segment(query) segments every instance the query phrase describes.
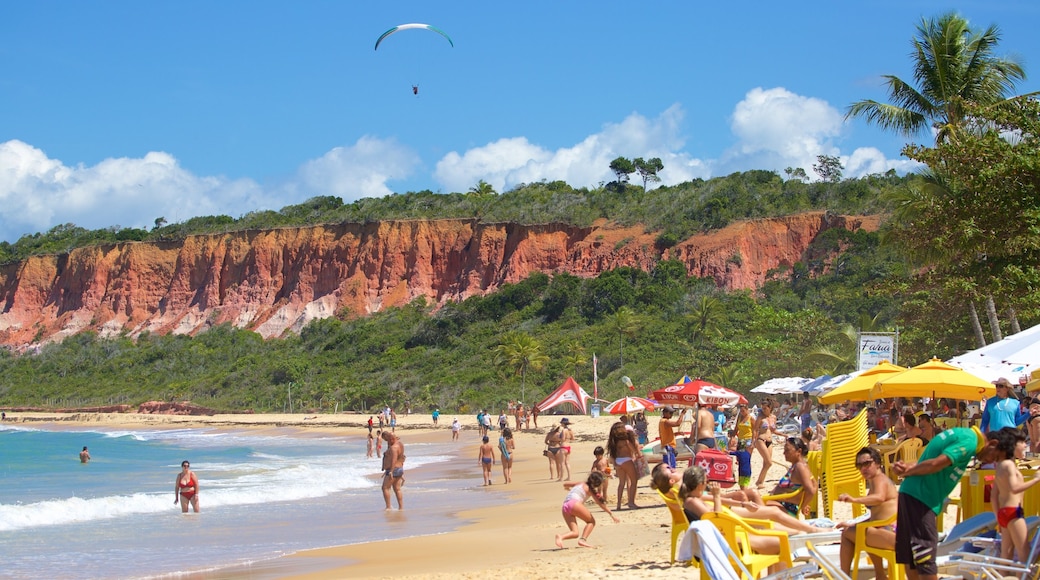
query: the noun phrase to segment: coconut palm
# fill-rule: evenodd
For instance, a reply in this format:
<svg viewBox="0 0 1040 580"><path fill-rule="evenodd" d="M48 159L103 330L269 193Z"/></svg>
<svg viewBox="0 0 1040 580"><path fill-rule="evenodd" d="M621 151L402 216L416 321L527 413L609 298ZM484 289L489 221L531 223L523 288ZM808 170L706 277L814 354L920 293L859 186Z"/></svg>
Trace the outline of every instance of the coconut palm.
<svg viewBox="0 0 1040 580"><path fill-rule="evenodd" d="M625 306L621 306L608 320L608 327L619 335L619 349L620 365L623 366L623 339L625 336L632 337L641 329L642 321L640 317L632 310Z"/></svg>
<svg viewBox="0 0 1040 580"><path fill-rule="evenodd" d="M496 365L507 367L521 376L521 400L525 400L525 388L527 370L541 370L550 359L544 352L541 344L531 336L520 332L512 332L503 337L503 342L494 348L494 361Z"/></svg>
<svg viewBox="0 0 1040 580"><path fill-rule="evenodd" d="M567 353L564 358L565 364L573 369L572 376L577 376L581 368L588 364L588 360L585 349L580 343L575 341L566 345L566 349Z"/></svg>
<svg viewBox="0 0 1040 580"><path fill-rule="evenodd" d="M487 197L495 195L496 192L491 184L482 179L478 181L477 185L469 189L468 193L478 197Z"/></svg>
<svg viewBox="0 0 1040 580"><path fill-rule="evenodd" d="M995 56L994 51L1000 39L999 29L993 25L981 32L972 29L966 19L954 13L947 13L937 18L923 19L913 40L914 76L916 87L894 75L885 75L891 105L870 100L857 101L847 109L846 118L863 117L883 128L911 137L926 129L935 128L937 143L951 138L969 122L964 108L967 103L989 105L1005 101L1014 88L1016 81L1024 80L1025 74L1021 64L1013 58Z"/></svg>
<svg viewBox="0 0 1040 580"><path fill-rule="evenodd" d="M950 141L972 121L966 107L971 104L989 107L1008 102L1016 82L1025 79L1024 68L1015 58L995 56L994 51L1000 40L1000 31L994 24L981 32L972 29L966 19L954 13L947 13L936 19L923 19L913 40L914 76L918 88L894 75L885 75L891 105L867 99L854 103L847 109L846 118L863 117L883 128L911 137L928 128L936 131L936 143ZM987 313L996 341L999 331L992 295L986 295ZM969 306L977 338L982 334L973 303ZM906 206L905 210L910 212L928 210L919 203Z"/></svg>

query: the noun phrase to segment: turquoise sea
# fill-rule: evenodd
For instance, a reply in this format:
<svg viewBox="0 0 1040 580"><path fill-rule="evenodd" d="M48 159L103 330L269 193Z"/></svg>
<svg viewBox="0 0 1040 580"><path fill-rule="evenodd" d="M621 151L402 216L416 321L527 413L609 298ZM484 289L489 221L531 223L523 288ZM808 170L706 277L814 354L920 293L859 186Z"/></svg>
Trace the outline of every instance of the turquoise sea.
<svg viewBox="0 0 1040 580"><path fill-rule="evenodd" d="M447 532L465 523L455 515L461 510L490 504L495 498L479 491L479 476L452 468L459 444L451 444L446 430L444 444L409 444L407 432L399 433L406 445L405 512L386 512L379 488L379 460L365 458L365 438L309 434L298 430L233 431L212 429L147 430L124 431L0 424L0 577L55 579L213 577L244 573L252 578L273 578L279 575L275 559L301 550ZM200 480L201 513L184 515L174 503L173 483L182 460L188 459ZM94 460L81 465L77 454L86 444Z"/></svg>

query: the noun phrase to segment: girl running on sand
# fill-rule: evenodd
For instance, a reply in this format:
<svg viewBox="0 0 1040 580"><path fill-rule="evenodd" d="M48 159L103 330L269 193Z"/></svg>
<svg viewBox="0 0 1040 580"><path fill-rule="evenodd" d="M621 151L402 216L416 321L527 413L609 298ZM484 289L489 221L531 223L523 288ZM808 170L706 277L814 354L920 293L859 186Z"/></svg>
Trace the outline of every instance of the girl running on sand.
<svg viewBox="0 0 1040 580"><path fill-rule="evenodd" d="M592 547L587 541L595 527L596 521L589 509L585 505L585 500L591 497L596 504L611 517L615 524L620 522L607 507L602 496L597 492L603 483L603 474L599 472L591 472L585 482L564 482L563 487L569 490L561 509L563 517L569 529L566 534L556 534L555 543L557 547L562 549L564 540L577 538L579 547ZM579 518L585 522L585 527L579 536L577 521Z"/></svg>

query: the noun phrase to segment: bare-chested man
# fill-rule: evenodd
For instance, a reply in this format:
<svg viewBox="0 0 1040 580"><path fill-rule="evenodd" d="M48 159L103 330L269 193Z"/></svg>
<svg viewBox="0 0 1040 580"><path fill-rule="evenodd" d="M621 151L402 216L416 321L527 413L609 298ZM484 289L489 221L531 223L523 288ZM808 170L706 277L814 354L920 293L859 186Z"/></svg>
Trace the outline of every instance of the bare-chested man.
<svg viewBox="0 0 1040 580"><path fill-rule="evenodd" d="M403 443L393 432L383 431L381 436L387 443L388 447L383 457L382 468L384 472L382 486L382 490L387 510L391 510L391 488L396 497L399 510L403 510L403 504L401 487L404 483L403 468L405 459Z"/></svg>
<svg viewBox="0 0 1040 580"><path fill-rule="evenodd" d="M715 449L717 445L715 437L715 418L710 405L700 405L696 413L696 440L695 453L707 449Z"/></svg>

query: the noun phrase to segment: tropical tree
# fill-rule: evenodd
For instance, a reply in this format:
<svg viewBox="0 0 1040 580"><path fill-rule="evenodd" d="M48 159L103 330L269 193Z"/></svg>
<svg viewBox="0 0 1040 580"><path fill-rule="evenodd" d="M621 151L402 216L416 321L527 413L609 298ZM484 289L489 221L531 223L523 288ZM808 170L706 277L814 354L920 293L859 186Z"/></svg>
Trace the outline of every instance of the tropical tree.
<svg viewBox="0 0 1040 580"><path fill-rule="evenodd" d="M618 335L619 341L619 348L620 366L624 366L623 353L623 343L624 337L633 337L642 328L642 320L634 311L626 306L621 306L608 320L608 326Z"/></svg>
<svg viewBox="0 0 1040 580"><path fill-rule="evenodd" d="M476 197L489 197L495 195L497 193L491 184L482 179L478 181L477 185L469 189L468 193Z"/></svg>
<svg viewBox="0 0 1040 580"><path fill-rule="evenodd" d="M935 130L935 144L958 140L965 128L978 129L980 124L972 122L993 109L1008 104L1016 83L1026 77L1022 66L1015 58L995 56L994 52L1000 40L999 30L994 24L981 32L971 29L966 19L954 13L948 13L936 18L922 21L913 40L914 76L916 87L894 75L885 75L891 104L868 100L857 101L847 108L846 118L863 117L883 128L911 137L927 129ZM935 228L919 232L934 241L932 254L946 258L952 249L937 241L951 234L954 226L945 215L932 213L941 204L936 199L976 195L976 192L962 192L939 187L920 191L917 202L904 207L904 215L921 212L932 217ZM937 158L930 166L941 183L944 164ZM991 327L998 327L995 307L987 309ZM969 303L973 321L978 320L974 305ZM976 336L981 336L981 326L974 323ZM992 304L992 293L986 293L987 305ZM920 244L913 250L921 252Z"/></svg>
<svg viewBox="0 0 1040 580"><path fill-rule="evenodd" d="M843 167L839 157L824 155L817 155L817 164L813 164L813 170L824 182L833 183L837 183L841 181Z"/></svg>
<svg viewBox="0 0 1040 580"><path fill-rule="evenodd" d="M966 19L954 13L947 13L937 18L922 20L912 41L916 87L894 75L885 75L891 103L887 104L871 100L861 100L849 106L845 118L863 117L883 128L911 137L927 129L935 129L937 143L953 137L965 126L968 119L966 106L971 103L984 106L1005 101L1014 89L1015 83L1026 78L1021 64L1012 57L997 57L993 52L1000 40L999 30L994 24L981 32L971 29Z"/></svg>
<svg viewBox="0 0 1040 580"><path fill-rule="evenodd" d="M662 181L658 174L663 168L663 163L660 158L652 158L648 160L641 158L637 158L633 160L633 165L636 171L641 177L643 181L643 190L646 191L648 182L652 182L656 183Z"/></svg>
<svg viewBox="0 0 1040 580"><path fill-rule="evenodd" d="M521 400L526 400L525 394L526 376L528 370L542 370L550 358L544 353L542 345L535 339L529 335L521 332L511 332L503 337L502 342L494 348L494 363L498 366L507 368L520 375L521 379Z"/></svg>
<svg viewBox="0 0 1040 580"><path fill-rule="evenodd" d="M722 303L717 299L711 296L703 295L695 304L686 318L691 328L691 339L695 342L702 340L705 336L718 333L718 324L724 320Z"/></svg>
<svg viewBox="0 0 1040 580"><path fill-rule="evenodd" d="M588 360L585 349L580 343L575 341L567 344L566 349L566 353L564 360L567 366L571 367L572 371L571 375L576 377L582 367L588 364Z"/></svg>
<svg viewBox="0 0 1040 580"><path fill-rule="evenodd" d="M632 161L624 157L617 157L609 165L611 171L614 172L617 178L617 185L622 186L628 182L629 176L636 171L636 168Z"/></svg>

